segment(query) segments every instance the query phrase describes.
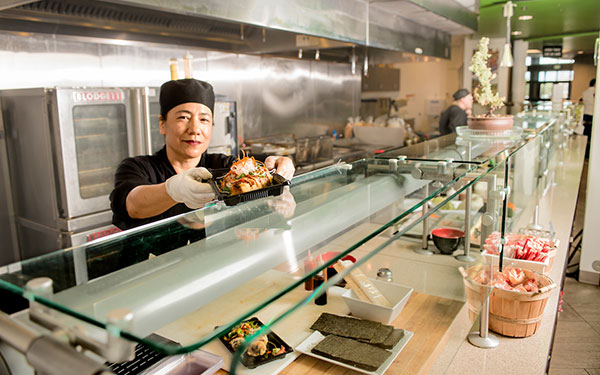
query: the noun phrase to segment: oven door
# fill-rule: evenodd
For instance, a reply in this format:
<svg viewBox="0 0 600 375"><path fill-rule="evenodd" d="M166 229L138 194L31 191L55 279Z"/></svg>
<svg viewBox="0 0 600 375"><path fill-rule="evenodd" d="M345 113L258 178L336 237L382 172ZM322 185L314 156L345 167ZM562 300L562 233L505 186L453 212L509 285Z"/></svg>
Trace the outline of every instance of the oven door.
<svg viewBox="0 0 600 375"><path fill-rule="evenodd" d="M131 105L128 90L121 88L102 88L64 89L56 88L54 102L50 107L53 111L52 127L56 150L55 154L58 171L59 197L59 216L68 219L110 209L109 196L114 184L114 174L117 166L125 158L141 152L136 150L141 146L141 136L138 129L132 125Z"/></svg>

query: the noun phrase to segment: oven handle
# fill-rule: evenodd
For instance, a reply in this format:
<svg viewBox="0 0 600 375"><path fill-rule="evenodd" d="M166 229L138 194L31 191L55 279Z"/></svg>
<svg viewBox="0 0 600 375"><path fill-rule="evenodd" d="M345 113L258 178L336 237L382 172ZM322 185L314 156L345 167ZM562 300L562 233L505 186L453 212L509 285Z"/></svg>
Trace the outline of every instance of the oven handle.
<svg viewBox="0 0 600 375"><path fill-rule="evenodd" d="M145 145L145 150L147 155L152 155L151 130L150 112L149 93L149 87L143 87L142 92L143 129Z"/></svg>

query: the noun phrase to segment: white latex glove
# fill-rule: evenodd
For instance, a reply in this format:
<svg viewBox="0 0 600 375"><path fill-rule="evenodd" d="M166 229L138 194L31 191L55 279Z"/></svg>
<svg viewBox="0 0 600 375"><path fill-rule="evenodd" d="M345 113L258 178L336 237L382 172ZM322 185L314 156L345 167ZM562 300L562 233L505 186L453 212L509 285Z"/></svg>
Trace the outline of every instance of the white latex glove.
<svg viewBox="0 0 600 375"><path fill-rule="evenodd" d="M288 180L291 180L295 172L295 168L293 162L290 158L282 156L270 156L265 159L265 167L269 170L276 169L276 173L282 176Z"/></svg>
<svg viewBox="0 0 600 375"><path fill-rule="evenodd" d="M209 183L202 182L202 180L207 180L212 178L212 174L204 167L190 169L169 178L166 182L166 191L171 198L177 202L183 203L188 207L192 209L202 208L206 203L214 199L215 195L213 190Z"/></svg>

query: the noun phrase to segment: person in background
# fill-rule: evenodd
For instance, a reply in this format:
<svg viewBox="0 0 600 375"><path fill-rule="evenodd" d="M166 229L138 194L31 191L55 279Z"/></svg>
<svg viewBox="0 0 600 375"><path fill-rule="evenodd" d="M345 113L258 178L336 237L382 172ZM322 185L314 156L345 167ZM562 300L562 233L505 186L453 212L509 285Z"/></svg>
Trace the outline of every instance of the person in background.
<svg viewBox="0 0 600 375"><path fill-rule="evenodd" d="M583 117L584 132L583 134L587 136L587 143L585 157L588 158L589 154L591 135L593 119L594 108L595 90L596 79L592 79L589 84L589 87L582 93L583 108L584 106Z"/></svg>
<svg viewBox="0 0 600 375"><path fill-rule="evenodd" d="M110 195L111 207L113 214L113 224L124 230L197 209L215 198L211 185L206 181L212 178L211 169L229 168L237 158L221 154L210 154L206 152L211 138L213 127L213 113L215 97L212 86L206 82L193 79L170 80L162 85L160 91L160 100L161 113L159 117L160 131L165 137L165 146L153 155L139 156L123 160L118 167L115 176L115 187ZM295 169L292 159L281 156L268 156L265 161L265 166L269 169L275 168L277 173L288 179L292 179Z"/></svg>
<svg viewBox="0 0 600 375"><path fill-rule="evenodd" d="M439 130L441 135L451 134L455 132L456 127L461 126L467 126L467 116L471 113L473 102L473 98L471 94L468 90L463 88L456 91L453 95L454 102L443 112L442 112L439 123Z"/></svg>

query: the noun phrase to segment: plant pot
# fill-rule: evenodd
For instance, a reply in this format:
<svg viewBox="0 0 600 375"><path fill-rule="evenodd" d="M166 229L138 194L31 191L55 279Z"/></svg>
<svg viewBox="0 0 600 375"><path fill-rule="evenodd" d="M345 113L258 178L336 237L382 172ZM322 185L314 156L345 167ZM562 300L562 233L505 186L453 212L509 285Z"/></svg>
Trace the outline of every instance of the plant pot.
<svg viewBox="0 0 600 375"><path fill-rule="evenodd" d="M513 125L514 119L512 115L505 116L482 117L470 116L468 118L468 126L470 129L479 130L502 131L511 129Z"/></svg>

